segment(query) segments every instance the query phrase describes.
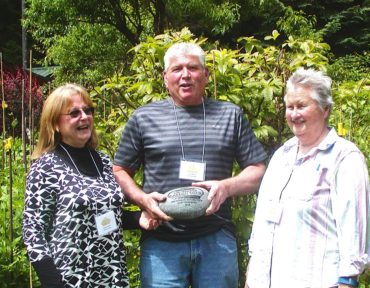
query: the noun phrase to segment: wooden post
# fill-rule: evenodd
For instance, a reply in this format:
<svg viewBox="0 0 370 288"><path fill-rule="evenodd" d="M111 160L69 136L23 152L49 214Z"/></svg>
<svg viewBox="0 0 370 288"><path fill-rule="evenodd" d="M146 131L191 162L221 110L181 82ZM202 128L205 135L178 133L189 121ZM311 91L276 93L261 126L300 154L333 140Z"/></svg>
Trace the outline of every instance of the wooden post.
<svg viewBox="0 0 370 288"><path fill-rule="evenodd" d="M22 120L21 118L22 138L22 145L23 163L25 171L27 171L27 165L26 146L26 132L25 113L25 108L24 101L25 91L24 78L22 81L22 93L21 106L22 104L21 110L21 114Z"/></svg>
<svg viewBox="0 0 370 288"><path fill-rule="evenodd" d="M10 233L10 261L12 264L14 260L13 249L13 192L12 188L13 184L12 165L12 148L10 148L9 151L9 209Z"/></svg>
<svg viewBox="0 0 370 288"><path fill-rule="evenodd" d="M2 52L0 52L0 67L1 81L2 105L2 169L6 168L5 167L5 151L4 147L5 143L5 136L6 138L5 131L6 127L5 124L5 105L6 107L4 88L3 69L3 63L2 56Z"/></svg>
<svg viewBox="0 0 370 288"><path fill-rule="evenodd" d="M33 137L32 116L32 50L30 50L29 69L29 110L28 108L29 116L29 133L30 149L30 153L31 153L33 145L32 141Z"/></svg>

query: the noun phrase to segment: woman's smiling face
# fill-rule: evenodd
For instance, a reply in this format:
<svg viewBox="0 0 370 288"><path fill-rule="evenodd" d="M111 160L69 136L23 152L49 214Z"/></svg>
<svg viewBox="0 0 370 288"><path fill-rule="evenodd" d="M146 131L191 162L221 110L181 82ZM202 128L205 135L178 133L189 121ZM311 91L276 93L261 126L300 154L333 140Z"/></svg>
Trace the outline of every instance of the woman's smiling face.
<svg viewBox="0 0 370 288"><path fill-rule="evenodd" d="M287 94L285 99L286 103L286 112L285 114L288 125L293 133L299 140L301 144L310 146L318 141L327 128L327 118L329 115L329 108L322 109L316 101L311 96L312 90L305 87L297 86Z"/></svg>
<svg viewBox="0 0 370 288"><path fill-rule="evenodd" d="M76 93L72 95L68 106L63 109L62 113L59 118L57 127L61 135L62 142L74 147L79 148L84 147L90 138L92 133L93 125L93 116L90 110L87 114L82 110L88 108L88 105L85 103L80 95ZM79 110L80 112L79 116L75 118L67 114L75 110Z"/></svg>

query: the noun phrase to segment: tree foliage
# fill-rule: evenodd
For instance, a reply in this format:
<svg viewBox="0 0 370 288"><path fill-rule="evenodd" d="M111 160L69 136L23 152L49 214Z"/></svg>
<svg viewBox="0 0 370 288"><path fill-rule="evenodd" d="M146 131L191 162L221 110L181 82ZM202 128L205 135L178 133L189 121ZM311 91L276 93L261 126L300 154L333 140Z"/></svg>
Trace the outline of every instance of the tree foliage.
<svg viewBox="0 0 370 288"><path fill-rule="evenodd" d="M191 21L201 29L210 24L213 27L211 33L218 34L223 33L238 20L237 13L237 5L226 3L217 4L216 1L169 1L155 0L151 1L143 0L124 1L116 0L75 1L69 0L28 0L27 16L24 23L40 45L34 49L46 50L45 65L55 64L59 66L55 75L58 82L65 82L72 78L76 82L84 83L88 81L92 83L103 77L109 76L124 69L126 62L126 52L131 48L149 35L163 33L165 29L171 26L180 27L184 22Z"/></svg>
<svg viewBox="0 0 370 288"><path fill-rule="evenodd" d="M96 82L101 80L102 75L112 75L120 73L124 70L128 60L125 56L125 52L128 48L127 40L123 39L121 34L117 33L111 26L99 24L91 25L84 23L81 23L71 28L69 33L56 39L54 44L49 48L47 59L58 59L58 63L62 64L56 70L54 74L55 78L60 80L56 82L64 82L73 79L73 81L85 85ZM108 45L101 44L108 43Z"/></svg>
<svg viewBox="0 0 370 288"><path fill-rule="evenodd" d="M224 35L231 30L234 25L239 22L241 12L242 14L240 1L218 1L206 0L202 1L196 0L183 1L179 0L173 1L166 1L166 17L168 20L166 24L166 29L180 30L184 27L190 27L194 34L199 35L205 34L206 36L217 37Z"/></svg>
<svg viewBox="0 0 370 288"><path fill-rule="evenodd" d="M333 62L329 68L328 71L334 78L340 81L351 80L355 81L359 81L364 78L369 78L370 56L370 52L365 52L362 54L355 54L347 55L343 57L336 58L331 62Z"/></svg>
<svg viewBox="0 0 370 288"><path fill-rule="evenodd" d="M316 21L315 28L317 30L321 33L325 42L330 43L333 53L339 56L356 52L361 53L367 50L370 42L370 30L369 26L370 20L370 4L369 0L347 0L315 1L305 1L281 0L284 4L291 7L296 11L304 11L305 15L314 17Z"/></svg>
<svg viewBox="0 0 370 288"><path fill-rule="evenodd" d="M354 51L361 52L368 49L369 37L368 22L370 13L365 1L337 0L320 2L316 1L263 0L231 1L206 0L202 1L134 0L127 1L119 0L27 0L26 18L24 23L38 44L32 47L38 51L46 51L45 64L54 64L60 67L56 74L58 82L74 81L83 83L96 82L98 78L110 77L127 66L126 52L131 48L143 41L149 36L163 34L166 30L179 31L186 26L196 35L201 36L231 48L237 47L239 37L250 36L262 40L265 35L276 29L293 37L305 35L311 38L313 30L317 41L324 41L333 47L332 52L342 54ZM85 72L81 67L88 67ZM285 40L282 36L280 42Z"/></svg>
<svg viewBox="0 0 370 288"><path fill-rule="evenodd" d="M22 34L20 18L21 18L20 1L10 0L1 0L0 3L0 52L3 53L3 59L6 59L7 63L16 65L20 65L22 62L22 55L21 36Z"/></svg>

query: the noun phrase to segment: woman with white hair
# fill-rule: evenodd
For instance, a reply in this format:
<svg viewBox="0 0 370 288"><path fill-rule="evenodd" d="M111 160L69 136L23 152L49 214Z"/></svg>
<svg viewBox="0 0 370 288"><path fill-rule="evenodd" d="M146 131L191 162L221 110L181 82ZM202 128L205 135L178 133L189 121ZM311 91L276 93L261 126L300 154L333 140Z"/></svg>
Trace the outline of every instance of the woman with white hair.
<svg viewBox="0 0 370 288"><path fill-rule="evenodd" d="M246 287L255 288L273 288L290 287L301 288L358 287L358 277L370 262L369 235L369 202L368 173L364 156L354 144L338 136L334 128L328 127L328 120L333 102L331 94L331 78L318 71L300 68L288 80L284 99L286 106L286 120L294 136L275 152L264 176L259 193L254 223L249 245L250 261L248 266Z"/></svg>

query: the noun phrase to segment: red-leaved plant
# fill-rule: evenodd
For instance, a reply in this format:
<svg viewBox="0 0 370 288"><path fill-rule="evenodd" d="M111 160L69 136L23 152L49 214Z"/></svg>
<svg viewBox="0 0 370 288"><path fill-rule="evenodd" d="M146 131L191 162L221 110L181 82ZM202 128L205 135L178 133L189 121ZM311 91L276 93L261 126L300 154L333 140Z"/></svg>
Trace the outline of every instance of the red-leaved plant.
<svg viewBox="0 0 370 288"><path fill-rule="evenodd" d="M7 134L14 137L21 136L22 128L21 126L22 122L22 88L24 97L23 103L24 113L24 119L25 131L34 126L38 125L43 102L43 93L36 77L32 77L30 85L30 78L28 72L22 69L18 69L13 72L5 71L3 79L5 104L5 130ZM1 120L0 125L1 131L3 131L3 109L0 109ZM31 104L29 100L31 94ZM31 113L32 117L30 117L30 109Z"/></svg>

